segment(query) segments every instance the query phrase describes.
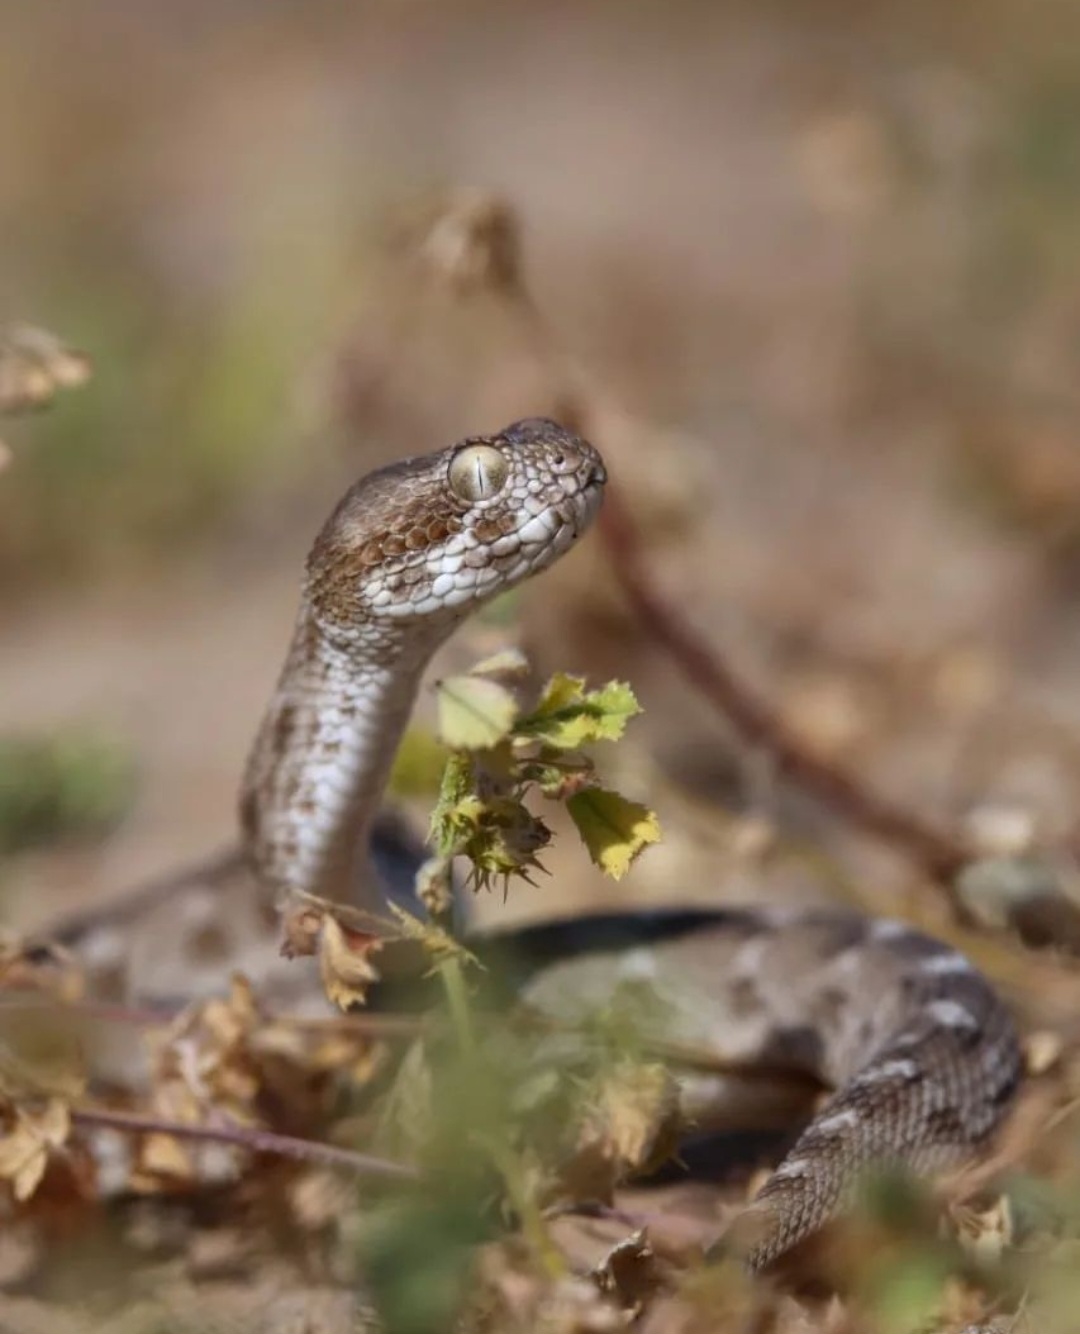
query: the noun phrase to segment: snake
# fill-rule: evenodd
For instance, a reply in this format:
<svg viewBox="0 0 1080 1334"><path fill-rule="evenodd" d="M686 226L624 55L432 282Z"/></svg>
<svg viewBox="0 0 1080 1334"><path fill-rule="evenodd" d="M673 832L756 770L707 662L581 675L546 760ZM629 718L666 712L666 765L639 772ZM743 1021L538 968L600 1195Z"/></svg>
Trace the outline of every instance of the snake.
<svg viewBox="0 0 1080 1334"><path fill-rule="evenodd" d="M608 474L597 448L553 420L533 418L376 471L354 484L335 508L311 546L291 644L247 761L239 800L240 849L176 882L58 926L48 935L75 950L97 990L131 1000L185 999L220 987L224 969L237 968L296 1004L300 976L310 998L310 975L279 960L276 898L289 889L377 909L415 866L416 857L379 812L389 770L431 657L461 623L486 603L553 565L588 529L600 507ZM903 923L842 910L747 907L673 908L584 915L470 939L480 956L514 958L516 1000L557 1019L580 1019L644 989L659 1000L648 1021L669 1046L717 1058L714 1070L673 1062L688 1124L720 1123L734 1081L716 1072L732 1065L792 1070L832 1090L759 1189L744 1215L753 1223L743 1259L752 1271L767 1268L848 1206L861 1173L886 1166L931 1173L960 1163L986 1146L1006 1115L1023 1076L1022 1048L1007 1006L965 955Z"/></svg>

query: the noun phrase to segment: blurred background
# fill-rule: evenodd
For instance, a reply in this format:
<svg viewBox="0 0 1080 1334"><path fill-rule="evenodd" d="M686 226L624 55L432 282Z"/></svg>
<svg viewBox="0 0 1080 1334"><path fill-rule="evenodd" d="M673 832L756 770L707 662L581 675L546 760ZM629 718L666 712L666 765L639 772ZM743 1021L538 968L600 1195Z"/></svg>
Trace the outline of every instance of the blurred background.
<svg viewBox="0 0 1080 1334"><path fill-rule="evenodd" d="M51 328L92 357L94 379L44 414L3 426L16 458L0 484L0 883L7 919L24 923L108 896L228 841L242 757L282 658L309 539L344 486L371 465L558 407L529 333L491 293L430 291L409 258L445 199L489 191L520 219L528 288L557 345L619 406L618 429L600 439L663 589L810 745L940 825L1004 842L1068 837L1080 782L1080 246L1080 9L1051 0L968 3L370 3L246 0L8 4L0 6L0 313ZM782 893L896 897L915 872L774 781L767 760L740 747L625 610L596 539L451 651L462 662L518 633L540 668L630 676L647 710L612 777L658 807L668 836L622 887L601 884L565 839L547 861L558 874L508 909L529 916L582 900Z"/></svg>

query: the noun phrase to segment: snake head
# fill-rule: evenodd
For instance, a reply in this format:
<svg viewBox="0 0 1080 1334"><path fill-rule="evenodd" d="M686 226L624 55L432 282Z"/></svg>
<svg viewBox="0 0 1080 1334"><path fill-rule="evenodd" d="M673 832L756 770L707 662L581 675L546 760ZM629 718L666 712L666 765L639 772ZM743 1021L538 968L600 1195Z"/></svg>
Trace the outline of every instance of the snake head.
<svg viewBox="0 0 1080 1334"><path fill-rule="evenodd" d="M587 529L599 508L607 475L600 454L591 444L550 419L534 418L517 422L495 434L468 438L445 450L395 463L362 479L347 493L320 533L308 560L308 591L316 618L327 628L345 629L370 620L457 622L482 603L548 567Z"/></svg>

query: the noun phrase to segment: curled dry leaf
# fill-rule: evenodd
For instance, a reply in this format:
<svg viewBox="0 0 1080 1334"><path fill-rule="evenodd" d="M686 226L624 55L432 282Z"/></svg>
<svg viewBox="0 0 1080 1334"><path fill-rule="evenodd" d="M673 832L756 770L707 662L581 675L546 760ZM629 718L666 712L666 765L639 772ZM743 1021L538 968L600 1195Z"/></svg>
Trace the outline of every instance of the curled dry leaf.
<svg viewBox="0 0 1080 1334"><path fill-rule="evenodd" d="M320 940L319 959L321 980L328 999L343 1011L365 1003L367 988L380 979L370 957L382 947L383 941L378 937L364 934L345 927L333 917L327 917L324 922Z"/></svg>
<svg viewBox="0 0 1080 1334"><path fill-rule="evenodd" d="M601 1291L617 1300L622 1307L636 1315L642 1310L645 1300L659 1290L661 1280L654 1251L643 1227L612 1247L593 1271L593 1277Z"/></svg>
<svg viewBox="0 0 1080 1334"><path fill-rule="evenodd" d="M387 936L374 922L355 910L325 901L296 890L284 902L282 913L284 938L281 950L284 957L317 956L324 989L331 1002L343 1011L365 1003L368 988L380 979L371 958L386 944Z"/></svg>

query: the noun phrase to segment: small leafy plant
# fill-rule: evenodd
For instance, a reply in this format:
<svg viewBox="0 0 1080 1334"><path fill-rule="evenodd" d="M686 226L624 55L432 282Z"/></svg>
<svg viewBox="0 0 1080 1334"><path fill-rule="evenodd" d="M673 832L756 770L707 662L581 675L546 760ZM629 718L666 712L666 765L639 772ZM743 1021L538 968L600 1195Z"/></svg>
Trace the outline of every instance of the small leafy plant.
<svg viewBox="0 0 1080 1334"><path fill-rule="evenodd" d="M529 669L519 653L506 653L480 663L467 674L447 678L438 685L439 734L451 750L431 824L431 840L439 858L465 857L471 865L470 880L478 888L507 884L516 875L528 880L531 871L540 868L538 853L550 841L550 828L525 803L531 792L564 804L596 866L615 879L621 879L642 851L661 837L656 813L599 784L593 759L582 749L592 743L617 741L640 708L630 686L616 681L590 691L582 678L558 673L547 684L530 707L524 706L519 688Z"/></svg>
<svg viewBox="0 0 1080 1334"><path fill-rule="evenodd" d="M670 1076L616 1026L551 1036L521 1029L508 1016L477 1009L469 978L481 965L451 932L451 867L458 857L468 864L467 883L478 890L532 880L552 833L530 804L534 799L564 804L594 864L617 880L661 833L656 813L601 784L589 746L619 740L640 707L630 687L617 681L591 690L581 678L559 673L529 698L529 666L520 653L506 651L437 684L438 739L447 754L429 829L433 856L421 869L416 888L430 915L426 921L392 908L393 920L384 923L296 894L285 912L289 952L317 954L327 995L344 1010L363 1002L369 987L379 981L379 955L394 940L419 947L444 991L451 1040L421 1039L403 1064L384 1108L380 1149L418 1161L424 1185L395 1192L394 1200L367 1212L361 1239L362 1264L388 1330L403 1334L447 1325L460 1305L476 1248L462 1244L463 1227L473 1241L496 1235L500 1202L516 1217L534 1262L552 1280L566 1276L565 1262L548 1234L544 1208L557 1199L607 1196L621 1175L667 1153L674 1141L677 1099Z"/></svg>

